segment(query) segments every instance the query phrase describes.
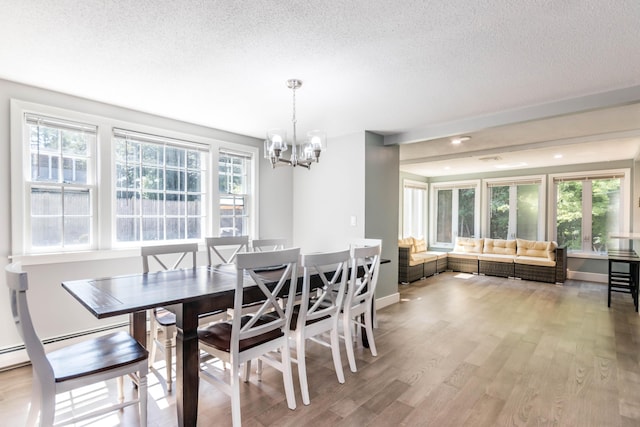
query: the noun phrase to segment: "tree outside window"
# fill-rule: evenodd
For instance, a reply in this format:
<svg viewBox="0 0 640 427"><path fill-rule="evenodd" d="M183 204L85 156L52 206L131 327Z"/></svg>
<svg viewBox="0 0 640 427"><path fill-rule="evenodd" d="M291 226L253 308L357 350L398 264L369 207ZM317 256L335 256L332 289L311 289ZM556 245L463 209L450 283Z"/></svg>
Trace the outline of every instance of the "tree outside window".
<svg viewBox="0 0 640 427"><path fill-rule="evenodd" d="M219 236L236 236L249 234L249 184L249 176L251 161L251 157L243 154L221 151L219 155L218 180L219 178L219 215L220 219L219 230Z"/></svg>
<svg viewBox="0 0 640 427"><path fill-rule="evenodd" d="M432 190L435 194L432 199L434 204L434 221L432 221L434 232L430 243L434 246L451 247L454 243L455 237L476 237L478 233L478 218L479 200L477 187L478 185L475 181L473 184L469 183L448 184L440 186L438 185L433 185Z"/></svg>
<svg viewBox="0 0 640 427"><path fill-rule="evenodd" d="M557 180L556 185L556 196L557 208L556 212L557 234L558 243L566 246L571 251L577 251L601 253L606 252L609 245L608 237L610 233L620 232L622 222L621 217L623 201L621 196L622 192L622 181L620 176L589 179Z"/></svg>
<svg viewBox="0 0 640 427"><path fill-rule="evenodd" d="M116 226L116 242L132 242L199 239L203 237L204 202L205 190L203 185L205 170L204 151L182 145L173 145L167 139L123 131L116 133L115 142L116 190L115 194Z"/></svg>
<svg viewBox="0 0 640 427"><path fill-rule="evenodd" d="M514 182L505 184L493 183L488 183L489 199L489 237L496 239L513 239L517 238L533 240L544 238L540 234L543 210L540 207L540 180L533 182Z"/></svg>
<svg viewBox="0 0 640 427"><path fill-rule="evenodd" d="M93 174L95 158L91 154L95 152L97 127L91 124L77 123L55 118L26 114L25 119L29 144L30 167L29 180L30 196L29 200L30 210L29 220L30 226L30 247L36 251L69 248L85 249L91 247L93 242L93 231L92 227L94 196Z"/></svg>

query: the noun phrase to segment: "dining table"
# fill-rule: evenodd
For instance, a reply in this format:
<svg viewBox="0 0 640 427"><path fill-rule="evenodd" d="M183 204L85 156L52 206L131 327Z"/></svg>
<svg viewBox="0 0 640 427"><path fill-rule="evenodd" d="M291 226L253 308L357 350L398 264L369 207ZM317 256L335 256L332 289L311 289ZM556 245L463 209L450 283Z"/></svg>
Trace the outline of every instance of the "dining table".
<svg viewBox="0 0 640 427"><path fill-rule="evenodd" d="M99 319L126 314L130 314L130 334L146 348L147 333L146 310L158 307L163 307L175 313L177 330L176 343L176 405L178 426L195 426L197 421L199 374L199 357L197 332L199 315L233 307L236 282L236 266L229 264L189 268L82 280L64 281L61 285L92 314ZM253 281L247 275L244 284L245 302L259 301L262 294ZM260 275L269 283L269 270ZM301 289L301 277L298 283Z"/></svg>
<svg viewBox="0 0 640 427"><path fill-rule="evenodd" d="M176 403L178 426L196 426L198 409L199 375L199 346L197 332L200 315L233 308L237 276L236 264L221 264L216 265L89 279L65 281L61 285L94 316L99 319L128 314L130 318L130 333L143 346L147 347L147 310L160 307L170 310L176 315ZM264 295L249 276L245 275L243 286L243 302L248 303L260 301ZM280 274L268 268L259 273L267 287L275 287ZM310 285L311 290L324 285L318 274L311 276ZM297 273L297 293L302 291L302 268ZM390 263L388 259L380 259L381 264ZM358 276L365 273L360 266ZM364 332L362 344L367 345Z"/></svg>
<svg viewBox="0 0 640 427"><path fill-rule="evenodd" d="M233 308L236 283L237 271L233 263L208 266L80 280L64 281L61 285L94 316L99 319L128 314L130 318L130 333L143 346L147 347L147 324L146 311L158 307L168 309L176 315L176 412L179 426L195 426L197 422L199 378L199 355L197 331L199 315ZM259 301L264 295L247 274L243 283L244 303ZM276 272L266 269L259 274L267 286L275 286L279 276ZM324 284L317 274L310 281L312 290ZM298 273L297 292L302 291L302 269ZM380 263L389 263L388 259Z"/></svg>

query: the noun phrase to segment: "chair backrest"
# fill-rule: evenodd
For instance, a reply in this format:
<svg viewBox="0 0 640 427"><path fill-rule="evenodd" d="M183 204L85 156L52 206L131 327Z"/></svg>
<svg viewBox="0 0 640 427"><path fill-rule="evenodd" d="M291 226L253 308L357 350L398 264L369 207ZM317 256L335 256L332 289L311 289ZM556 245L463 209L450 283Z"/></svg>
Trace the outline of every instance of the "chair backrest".
<svg viewBox="0 0 640 427"><path fill-rule="evenodd" d="M351 240L350 245L351 248L359 247L374 246L378 245L382 246L382 239L370 238L361 238L359 239L355 239Z"/></svg>
<svg viewBox="0 0 640 427"><path fill-rule="evenodd" d="M285 249L287 243L285 238L269 238L267 239L255 239L251 241L251 248L253 252L260 252L278 250Z"/></svg>
<svg viewBox="0 0 640 427"><path fill-rule="evenodd" d="M290 318L297 288L297 267L300 251L299 247L277 251L250 253L239 253L236 258L237 278L234 301L234 309L235 313L242 313L242 306L253 301L245 301L243 288L251 284L255 284L261 293L260 298L254 298L262 301L253 315L247 320L248 316L234 316L232 321L231 344L231 352L237 352L239 348L239 341L252 338L258 335L272 333L277 337L283 332ZM287 303L285 307L281 307L278 297L287 296ZM268 313L267 321L260 316Z"/></svg>
<svg viewBox="0 0 640 427"><path fill-rule="evenodd" d="M306 323L329 316L335 316L342 307L343 300L345 295L350 257L350 250L344 250L336 252L302 255L301 262L303 269L303 286L297 328L302 328ZM322 280L322 287L318 288L312 300L310 298L311 280Z"/></svg>
<svg viewBox="0 0 640 427"><path fill-rule="evenodd" d="M205 240L207 248L208 265L210 265L222 263L227 264L233 263L236 257L239 253L248 252L248 247L249 243L248 236L244 235L245 236L235 236L207 237ZM213 258L215 254L217 258Z"/></svg>
<svg viewBox="0 0 640 427"><path fill-rule="evenodd" d="M19 334L23 340L34 370L39 379L41 384L53 383L54 379L54 372L45 354L45 350L36 332L30 315L26 293L28 289L28 277L26 272L22 271L19 263L10 264L5 268L7 285L9 289L11 309L14 321Z"/></svg>
<svg viewBox="0 0 640 427"><path fill-rule="evenodd" d="M365 303L369 303L374 296L378 278L381 252L381 244L369 246L352 247L351 251L350 276L345 304L345 306L353 307L359 304Z"/></svg>
<svg viewBox="0 0 640 427"><path fill-rule="evenodd" d="M184 244L146 246L141 248L141 252L143 267L143 272L147 273L151 271L150 266L150 259L154 259L158 263L161 268L158 270L172 270L177 269L185 258L191 258L191 268L196 267L197 263L196 258L198 250L198 243L186 243ZM158 255L178 255L178 258L171 264L167 265Z"/></svg>

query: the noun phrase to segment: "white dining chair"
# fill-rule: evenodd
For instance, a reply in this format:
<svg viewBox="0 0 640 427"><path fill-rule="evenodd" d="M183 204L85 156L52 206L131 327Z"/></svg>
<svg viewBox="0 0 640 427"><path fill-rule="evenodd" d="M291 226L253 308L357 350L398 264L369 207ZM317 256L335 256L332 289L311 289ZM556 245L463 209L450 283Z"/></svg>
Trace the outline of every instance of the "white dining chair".
<svg viewBox="0 0 640 427"><path fill-rule="evenodd" d="M340 351L339 326L339 317L345 295L350 257L350 250L329 253L307 254L301 256L301 264L303 268L303 283L300 304L295 305L289 331L289 337L295 341L296 347L296 360L298 367L300 385L303 403L308 406L310 400L306 366L306 341L310 340L330 348L337 378L339 383L345 382ZM312 280L319 281L321 286L312 286L316 289L311 293ZM323 337L329 332L329 340Z"/></svg>
<svg viewBox="0 0 640 427"><path fill-rule="evenodd" d="M151 349L150 360L153 365L158 350L164 354L166 379L158 375L159 379L165 381L167 392L172 392L172 374L173 350L175 346L175 336L177 331L175 314L164 308L160 307L149 311ZM175 270L185 265L191 268L195 268L197 261L198 243L193 243L147 246L141 247L143 273L149 273L153 271ZM159 332L162 332L162 342L159 338Z"/></svg>
<svg viewBox="0 0 640 427"><path fill-rule="evenodd" d="M205 242L207 250L208 265L221 264L232 264L238 254L249 251L249 241L248 236L244 235L242 236L232 236L210 237L205 238Z"/></svg>
<svg viewBox="0 0 640 427"><path fill-rule="evenodd" d="M278 250L285 249L287 245L287 240L283 238L267 238L263 239L253 239L250 245L252 252L260 252Z"/></svg>
<svg viewBox="0 0 640 427"><path fill-rule="evenodd" d="M374 244L374 246L352 246L351 251L350 274L348 282L346 295L342 311L342 320L344 341L351 372L357 372L354 349L354 331L359 331L364 327L370 351L373 356L377 355L373 332L375 291L378 279L381 253L381 245L374 242L366 243L362 244Z"/></svg>
<svg viewBox="0 0 640 427"><path fill-rule="evenodd" d="M297 265L299 254L299 247L279 251L238 254L236 258L236 281L234 301L235 312L240 312L247 301L249 283L254 284L252 300L263 300L255 313L237 316L230 320L212 324L198 330L199 345L200 350L212 355L230 365L230 371L227 382L223 373L217 372L211 364L204 364L199 376L229 394L231 398L233 427L241 427L240 381L241 367L254 359L258 359L282 372L287 404L290 409L296 408L288 338L285 332L293 309L293 300L283 308L278 302L277 297L281 292L290 295L295 293L297 281ZM275 283L273 287L267 285Z"/></svg>
<svg viewBox="0 0 640 427"><path fill-rule="evenodd" d="M46 353L36 331L30 315L27 298L28 277L19 264L11 264L6 267L6 279L9 290L12 314L17 330L24 342L33 370L33 378L31 404L26 425L47 427L58 425L79 423L132 405L138 405L140 425L147 426L147 387L148 351L127 333L122 331L109 334L77 343ZM56 395L111 379L118 379L118 403L88 411L72 418L56 417ZM137 397L127 401L124 400L123 377L129 375L135 375L138 386Z"/></svg>

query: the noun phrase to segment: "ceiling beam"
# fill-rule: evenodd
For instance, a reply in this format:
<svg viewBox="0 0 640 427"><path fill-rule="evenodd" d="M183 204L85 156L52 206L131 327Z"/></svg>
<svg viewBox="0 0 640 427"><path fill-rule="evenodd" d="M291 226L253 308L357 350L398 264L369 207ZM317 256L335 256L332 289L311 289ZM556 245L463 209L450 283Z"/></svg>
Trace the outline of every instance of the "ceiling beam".
<svg viewBox="0 0 640 427"><path fill-rule="evenodd" d="M385 145L407 144L460 135L486 129L510 124L519 123L576 113L631 104L640 102L640 85L626 88L568 99L516 109L509 110L487 115L473 117L441 124L424 127L385 136L384 141Z"/></svg>

